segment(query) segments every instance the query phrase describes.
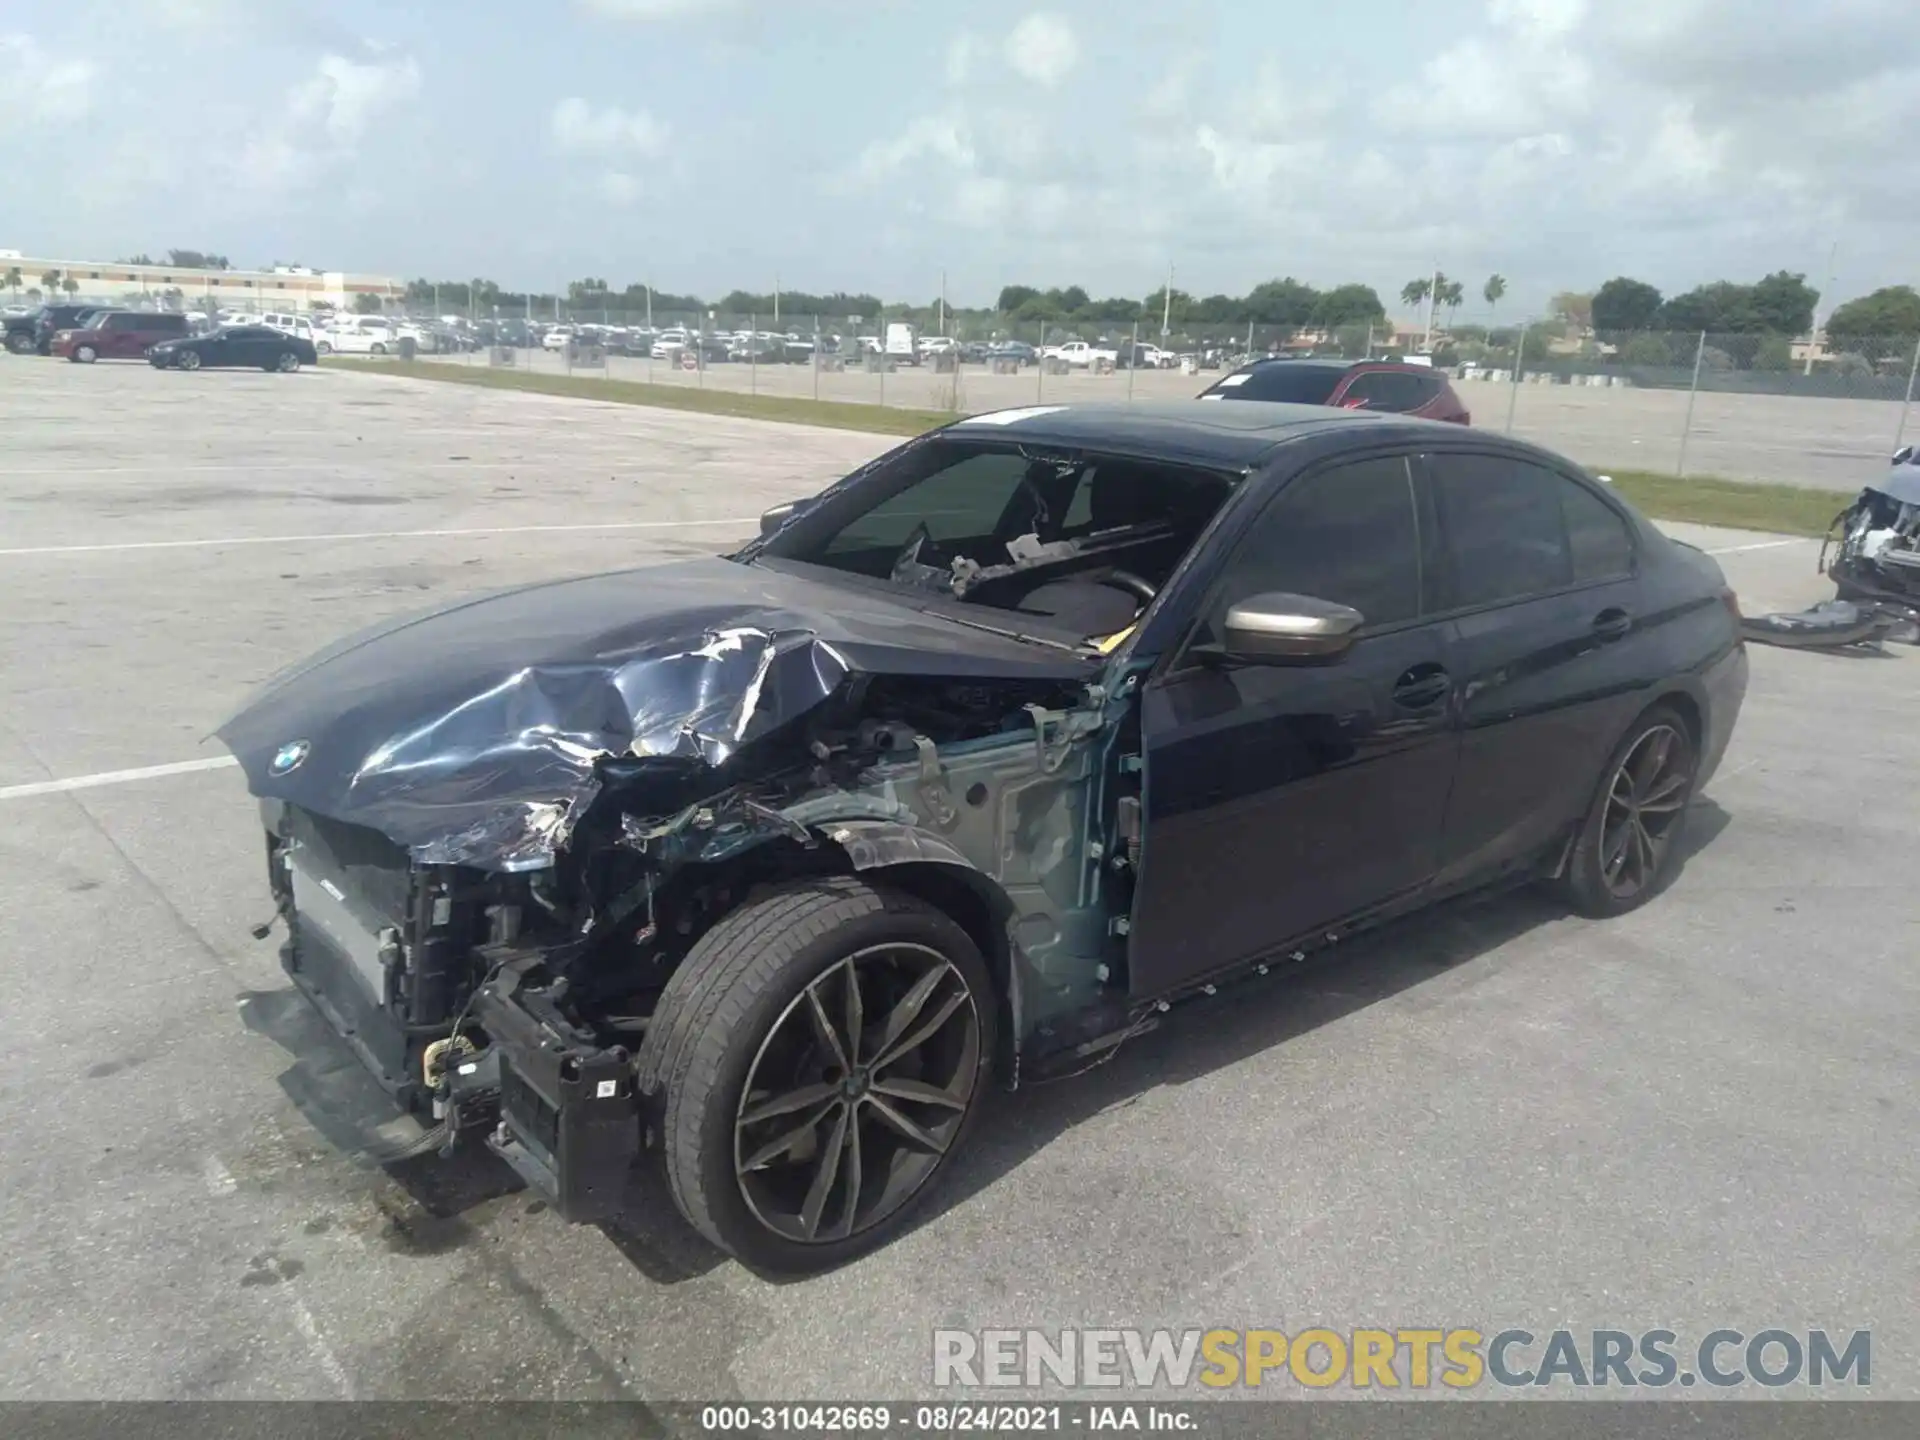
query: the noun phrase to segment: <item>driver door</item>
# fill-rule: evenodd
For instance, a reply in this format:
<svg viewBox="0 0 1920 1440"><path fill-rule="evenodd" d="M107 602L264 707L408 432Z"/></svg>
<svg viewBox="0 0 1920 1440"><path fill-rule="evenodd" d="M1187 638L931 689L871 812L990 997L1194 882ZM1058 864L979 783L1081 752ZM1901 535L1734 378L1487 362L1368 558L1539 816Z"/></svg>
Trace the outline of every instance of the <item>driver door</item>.
<svg viewBox="0 0 1920 1440"><path fill-rule="evenodd" d="M1423 523L1425 492L1416 489L1410 454L1386 453L1334 463L1286 484L1236 544L1182 651L1146 685L1141 699L1145 839L1128 943L1130 986L1136 999L1162 994L1418 894L1437 870L1445 811L1457 759L1450 628L1429 618L1423 580L1434 527ZM1233 603L1268 592L1289 592L1353 606L1366 618L1350 650L1330 661L1239 662L1221 655L1225 612Z"/></svg>

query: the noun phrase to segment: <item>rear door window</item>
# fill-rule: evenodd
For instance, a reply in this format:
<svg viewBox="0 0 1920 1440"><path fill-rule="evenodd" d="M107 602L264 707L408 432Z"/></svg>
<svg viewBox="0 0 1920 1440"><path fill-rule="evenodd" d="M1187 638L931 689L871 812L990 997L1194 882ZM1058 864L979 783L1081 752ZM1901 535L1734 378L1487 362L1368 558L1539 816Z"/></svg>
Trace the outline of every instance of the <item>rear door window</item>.
<svg viewBox="0 0 1920 1440"><path fill-rule="evenodd" d="M1424 376L1392 371L1367 371L1355 376L1341 396L1341 404L1388 413L1406 413L1420 408L1430 396Z"/></svg>
<svg viewBox="0 0 1920 1440"><path fill-rule="evenodd" d="M1451 607L1467 608L1515 601L1564 589L1575 583L1575 570L1562 495L1573 483L1550 470L1511 456L1444 452L1428 458L1451 561Z"/></svg>

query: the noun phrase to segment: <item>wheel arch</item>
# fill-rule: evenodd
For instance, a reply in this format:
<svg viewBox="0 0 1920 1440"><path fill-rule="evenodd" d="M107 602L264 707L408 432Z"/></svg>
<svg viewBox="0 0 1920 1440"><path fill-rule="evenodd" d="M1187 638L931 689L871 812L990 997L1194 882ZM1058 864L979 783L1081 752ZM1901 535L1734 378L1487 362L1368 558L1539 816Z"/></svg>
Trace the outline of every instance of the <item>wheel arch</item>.
<svg viewBox="0 0 1920 1440"><path fill-rule="evenodd" d="M1001 1052L996 1058L1008 1079L1015 1075L1027 1004L1011 933L1016 907L999 883L940 836L906 823L862 818L820 825L821 833L843 853L850 872L871 884L891 886L947 914L973 940L987 966L1005 1022L999 1027Z"/></svg>

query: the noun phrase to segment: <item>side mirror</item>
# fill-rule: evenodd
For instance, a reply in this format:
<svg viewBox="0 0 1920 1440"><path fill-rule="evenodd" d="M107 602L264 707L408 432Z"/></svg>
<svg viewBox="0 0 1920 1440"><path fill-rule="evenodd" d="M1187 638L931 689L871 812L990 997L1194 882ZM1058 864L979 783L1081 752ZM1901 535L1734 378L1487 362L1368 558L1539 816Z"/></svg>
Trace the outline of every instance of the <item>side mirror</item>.
<svg viewBox="0 0 1920 1440"><path fill-rule="evenodd" d="M1264 593L1231 605L1225 618L1223 652L1228 658L1258 663L1333 659L1348 650L1365 619L1359 611L1347 606L1309 596L1284 593Z"/></svg>
<svg viewBox="0 0 1920 1440"><path fill-rule="evenodd" d="M801 499L783 503L765 511L760 518L760 533L763 537L772 535L794 516L812 505L812 499Z"/></svg>
<svg viewBox="0 0 1920 1440"><path fill-rule="evenodd" d="M1891 463L1895 466L1911 463L1914 458L1914 446L1903 446L1894 453Z"/></svg>

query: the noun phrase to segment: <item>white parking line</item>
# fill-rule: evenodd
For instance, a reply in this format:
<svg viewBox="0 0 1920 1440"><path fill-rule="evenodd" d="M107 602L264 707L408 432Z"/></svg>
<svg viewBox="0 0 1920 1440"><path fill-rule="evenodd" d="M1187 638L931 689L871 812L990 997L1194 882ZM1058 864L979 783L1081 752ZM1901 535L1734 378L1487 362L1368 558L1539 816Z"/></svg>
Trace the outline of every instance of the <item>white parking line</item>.
<svg viewBox="0 0 1920 1440"><path fill-rule="evenodd" d="M103 772L70 778L0 787L0 802L122 784L148 779L234 767L238 762L231 756L219 756L131 769Z"/></svg>
<svg viewBox="0 0 1920 1440"><path fill-rule="evenodd" d="M1704 552L1709 555L1724 555L1766 550L1788 546L1814 543L1810 538L1797 537L1787 539L1711 549Z"/></svg>
<svg viewBox="0 0 1920 1440"><path fill-rule="evenodd" d="M328 542L555 533L609 532L708 527L755 527L759 517L694 519L642 522L616 522L551 525L448 528L389 532L335 532L295 535L245 536L202 539L0 548L0 557L8 557L224 547L273 544L282 545Z"/></svg>

